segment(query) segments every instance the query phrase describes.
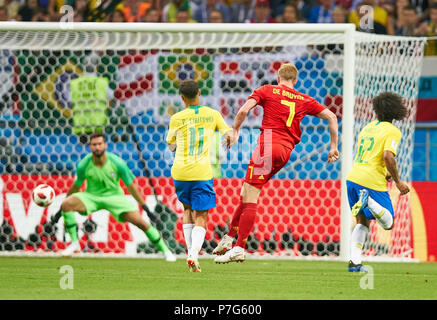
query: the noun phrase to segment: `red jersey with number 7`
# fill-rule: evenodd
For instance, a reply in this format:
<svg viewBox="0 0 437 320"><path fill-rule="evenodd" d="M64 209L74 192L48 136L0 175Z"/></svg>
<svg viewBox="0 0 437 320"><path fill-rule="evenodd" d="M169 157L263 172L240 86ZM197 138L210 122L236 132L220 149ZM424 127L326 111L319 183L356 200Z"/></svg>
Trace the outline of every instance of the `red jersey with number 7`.
<svg viewBox="0 0 437 320"><path fill-rule="evenodd" d="M295 145L300 142L301 136L300 121L307 115L316 115L323 111L325 107L319 103L313 98L305 94L299 92L292 88L285 85L264 85L254 91L250 97L256 100L258 104L263 107L264 111L262 123L260 141L264 141L264 144L269 143L263 136L266 129L271 129L272 133L272 143L278 143L288 148L293 149Z"/></svg>

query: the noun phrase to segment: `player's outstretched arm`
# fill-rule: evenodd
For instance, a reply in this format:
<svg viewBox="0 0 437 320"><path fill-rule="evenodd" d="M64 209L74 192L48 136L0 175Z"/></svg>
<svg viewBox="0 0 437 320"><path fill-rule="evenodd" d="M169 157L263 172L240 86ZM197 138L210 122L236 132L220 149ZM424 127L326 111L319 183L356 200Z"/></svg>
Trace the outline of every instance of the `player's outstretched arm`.
<svg viewBox="0 0 437 320"><path fill-rule="evenodd" d="M136 185L133 180L127 187L128 192L132 195L137 202L146 213L152 223L154 224L158 223L158 217L155 212L150 211L150 210L147 205L144 198L139 190L137 185Z"/></svg>
<svg viewBox="0 0 437 320"><path fill-rule="evenodd" d="M144 200L144 199L139 190L137 186L133 181L131 184L127 186L127 189L130 194L131 194L141 207L143 207L145 203Z"/></svg>
<svg viewBox="0 0 437 320"><path fill-rule="evenodd" d="M234 131L234 139L235 137L237 141L238 140L239 132L240 129L242 124L246 118L249 111L257 105L257 101L255 99L251 98L246 101L246 102L238 111L238 112L235 118L233 127Z"/></svg>
<svg viewBox="0 0 437 320"><path fill-rule="evenodd" d="M227 149L230 149L230 147L238 142L239 136L239 132L242 124L246 118L249 111L257 105L257 101L255 99L251 98L246 101L244 105L239 109L234 121L233 128L233 132L228 134L228 135L225 140L224 144Z"/></svg>
<svg viewBox="0 0 437 320"><path fill-rule="evenodd" d="M338 147L338 123L336 115L328 109L326 109L321 112L315 115L323 120L327 120L328 122L329 129L330 133L330 150L328 154L328 162L333 162L337 160L338 160L339 156Z"/></svg>
<svg viewBox="0 0 437 320"><path fill-rule="evenodd" d="M409 188L407 184L400 179L396 164L395 156L391 151L385 150L383 155L385 164L389 174L391 178L395 183L402 196L408 193L409 192Z"/></svg>

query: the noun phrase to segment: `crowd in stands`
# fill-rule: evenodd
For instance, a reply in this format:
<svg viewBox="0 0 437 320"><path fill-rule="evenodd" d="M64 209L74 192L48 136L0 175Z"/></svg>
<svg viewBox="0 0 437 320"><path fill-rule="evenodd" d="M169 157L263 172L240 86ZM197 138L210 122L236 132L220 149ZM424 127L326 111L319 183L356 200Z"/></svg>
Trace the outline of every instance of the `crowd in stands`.
<svg viewBox="0 0 437 320"><path fill-rule="evenodd" d="M140 22L239 23L340 23L348 22L354 23L358 30L380 34L408 36L437 36L437 0L259 0L84 0L0 0L0 21L10 20L27 21L59 21L65 13L60 9L65 5L69 5L74 11L74 21ZM373 10L373 28L360 24L360 21L367 21L372 12L368 10Z"/></svg>

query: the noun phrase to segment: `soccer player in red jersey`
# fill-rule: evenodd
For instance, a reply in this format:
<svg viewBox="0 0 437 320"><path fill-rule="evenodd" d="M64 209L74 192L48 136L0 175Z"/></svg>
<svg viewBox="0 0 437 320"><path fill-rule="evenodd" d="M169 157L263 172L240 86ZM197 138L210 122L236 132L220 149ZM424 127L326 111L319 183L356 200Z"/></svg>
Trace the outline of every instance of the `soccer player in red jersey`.
<svg viewBox="0 0 437 320"><path fill-rule="evenodd" d="M300 142L301 135L300 122L307 115L312 115L328 121L330 134L330 149L328 155L328 163L338 160L339 154L337 147L338 143L338 124L336 115L317 102L314 98L296 91L294 87L297 82L298 71L293 64L283 64L278 71L278 85L265 85L255 90L238 112L233 125L234 139L226 144L229 148L238 141L240 127L251 109L258 105L262 106L264 110L260 136L257 145L252 154L247 170L241 193L241 200L233 216L228 234L223 237L212 253L219 255L214 259L216 263L240 262L245 260L245 249L247 239L253 228L256 216L258 199L263 186L282 168L287 164L294 146ZM232 249L232 243L238 232L238 238L236 244Z"/></svg>

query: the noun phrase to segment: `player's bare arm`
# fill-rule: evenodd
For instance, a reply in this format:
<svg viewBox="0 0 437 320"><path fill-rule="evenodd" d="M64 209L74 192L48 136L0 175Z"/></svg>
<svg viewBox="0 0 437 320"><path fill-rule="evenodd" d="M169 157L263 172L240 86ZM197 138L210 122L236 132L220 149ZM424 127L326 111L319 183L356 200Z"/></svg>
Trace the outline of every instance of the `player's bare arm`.
<svg viewBox="0 0 437 320"><path fill-rule="evenodd" d="M328 154L328 162L333 162L337 160L338 160L339 156L338 147L338 123L336 115L328 109L324 110L318 114L316 116L324 120L327 120L328 122L329 129L330 133L330 150Z"/></svg>
<svg viewBox="0 0 437 320"><path fill-rule="evenodd" d="M257 101L255 99L251 98L246 101L244 105L239 109L234 121L233 129L238 133L242 124L246 118L248 113L252 109L257 105Z"/></svg>
<svg viewBox="0 0 437 320"><path fill-rule="evenodd" d="M397 168L396 164L395 155L390 151L386 150L383 155L385 164L389 174L392 180L395 182L396 186L402 195L404 195L408 193L409 192L409 188L407 184L400 179Z"/></svg>
<svg viewBox="0 0 437 320"><path fill-rule="evenodd" d="M133 182L127 187L128 192L134 197L135 201L136 200L140 206L143 206L145 204L144 199L139 190L138 189L137 185Z"/></svg>
<svg viewBox="0 0 437 320"><path fill-rule="evenodd" d="M252 109L257 105L257 101L255 99L251 98L246 101L246 102L239 110L235 118L233 128L233 138L227 146L229 148L238 142L239 134L240 129L242 124L246 118L248 113Z"/></svg>

